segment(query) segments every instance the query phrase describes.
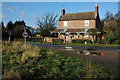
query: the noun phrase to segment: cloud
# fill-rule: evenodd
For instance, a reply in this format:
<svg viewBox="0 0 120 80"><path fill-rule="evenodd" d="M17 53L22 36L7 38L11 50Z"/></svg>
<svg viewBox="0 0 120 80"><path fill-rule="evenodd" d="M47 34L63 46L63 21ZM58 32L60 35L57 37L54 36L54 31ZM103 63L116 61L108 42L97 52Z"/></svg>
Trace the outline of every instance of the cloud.
<svg viewBox="0 0 120 80"><path fill-rule="evenodd" d="M25 15L25 11L21 11L19 14L19 16L21 16Z"/></svg>
<svg viewBox="0 0 120 80"><path fill-rule="evenodd" d="M8 10L6 11L12 12L18 9L18 7L16 6L4 6L5 10Z"/></svg>
<svg viewBox="0 0 120 80"><path fill-rule="evenodd" d="M0 14L0 19L7 19L7 17L2 14Z"/></svg>
<svg viewBox="0 0 120 80"><path fill-rule="evenodd" d="M34 20L38 19L38 16L33 16L32 19L36 19Z"/></svg>
<svg viewBox="0 0 120 80"><path fill-rule="evenodd" d="M2 7L2 3L0 3L0 7Z"/></svg>

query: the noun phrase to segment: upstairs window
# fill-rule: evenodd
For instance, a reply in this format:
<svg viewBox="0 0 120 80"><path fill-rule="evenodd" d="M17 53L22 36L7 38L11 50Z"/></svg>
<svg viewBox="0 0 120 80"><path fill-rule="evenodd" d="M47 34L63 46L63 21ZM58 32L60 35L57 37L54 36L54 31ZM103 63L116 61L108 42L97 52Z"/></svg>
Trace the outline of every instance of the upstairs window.
<svg viewBox="0 0 120 80"><path fill-rule="evenodd" d="M85 21L84 25L87 26L89 26L89 20L85 20Z"/></svg>
<svg viewBox="0 0 120 80"><path fill-rule="evenodd" d="M63 24L64 26L68 26L68 22L66 21L64 21Z"/></svg>

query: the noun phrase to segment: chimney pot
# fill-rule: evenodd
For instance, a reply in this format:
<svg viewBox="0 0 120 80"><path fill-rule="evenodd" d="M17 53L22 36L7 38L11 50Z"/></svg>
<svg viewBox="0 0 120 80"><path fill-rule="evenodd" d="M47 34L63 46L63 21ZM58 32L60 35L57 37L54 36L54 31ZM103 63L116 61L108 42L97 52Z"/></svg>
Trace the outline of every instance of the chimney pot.
<svg viewBox="0 0 120 80"><path fill-rule="evenodd" d="M66 9L62 8L61 13L61 15L64 15L65 14L65 10Z"/></svg>
<svg viewBox="0 0 120 80"><path fill-rule="evenodd" d="M99 10L98 4L97 5L96 3L95 10L98 14L98 8Z"/></svg>

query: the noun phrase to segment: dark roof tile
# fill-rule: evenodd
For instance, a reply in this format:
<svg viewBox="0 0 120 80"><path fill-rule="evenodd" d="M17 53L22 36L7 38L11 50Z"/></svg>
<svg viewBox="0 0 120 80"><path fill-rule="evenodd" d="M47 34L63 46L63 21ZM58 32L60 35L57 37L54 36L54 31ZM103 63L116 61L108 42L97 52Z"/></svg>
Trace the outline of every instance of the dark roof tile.
<svg viewBox="0 0 120 80"><path fill-rule="evenodd" d="M59 20L92 20L96 19L96 12L94 11L92 12L88 12L74 13L69 13L61 16Z"/></svg>
<svg viewBox="0 0 120 80"><path fill-rule="evenodd" d="M82 30L82 28L78 28L80 29L67 29L66 32L81 32ZM53 31L51 32L64 32L64 29L57 29Z"/></svg>

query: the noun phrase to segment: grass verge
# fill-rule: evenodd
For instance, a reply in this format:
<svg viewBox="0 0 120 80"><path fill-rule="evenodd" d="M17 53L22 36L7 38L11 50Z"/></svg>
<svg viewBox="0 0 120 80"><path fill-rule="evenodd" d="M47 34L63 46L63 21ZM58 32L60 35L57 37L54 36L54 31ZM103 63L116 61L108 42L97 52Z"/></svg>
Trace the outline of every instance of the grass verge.
<svg viewBox="0 0 120 80"><path fill-rule="evenodd" d="M3 42L2 50L3 48L2 55L3 62L2 64L3 70L2 75L3 73L3 79L11 79L9 78L16 79L25 79L38 78L36 79L43 78L105 78L109 79L113 78L117 78L117 76L112 73L112 72L105 68L104 67L93 64L89 63L91 62L86 62L81 59L79 59L71 57L66 56L57 52L52 51L47 49L41 48L40 48L36 46L27 45L26 50L24 50L24 47L23 42L13 42L9 44L7 42Z"/></svg>
<svg viewBox="0 0 120 80"><path fill-rule="evenodd" d="M103 47L120 47L119 44L92 44L88 43L90 44L77 43L47 43L35 42L27 42L27 43L40 44L51 44L55 45L53 44L58 45L65 45L78 46L97 46L100 47L98 46Z"/></svg>

